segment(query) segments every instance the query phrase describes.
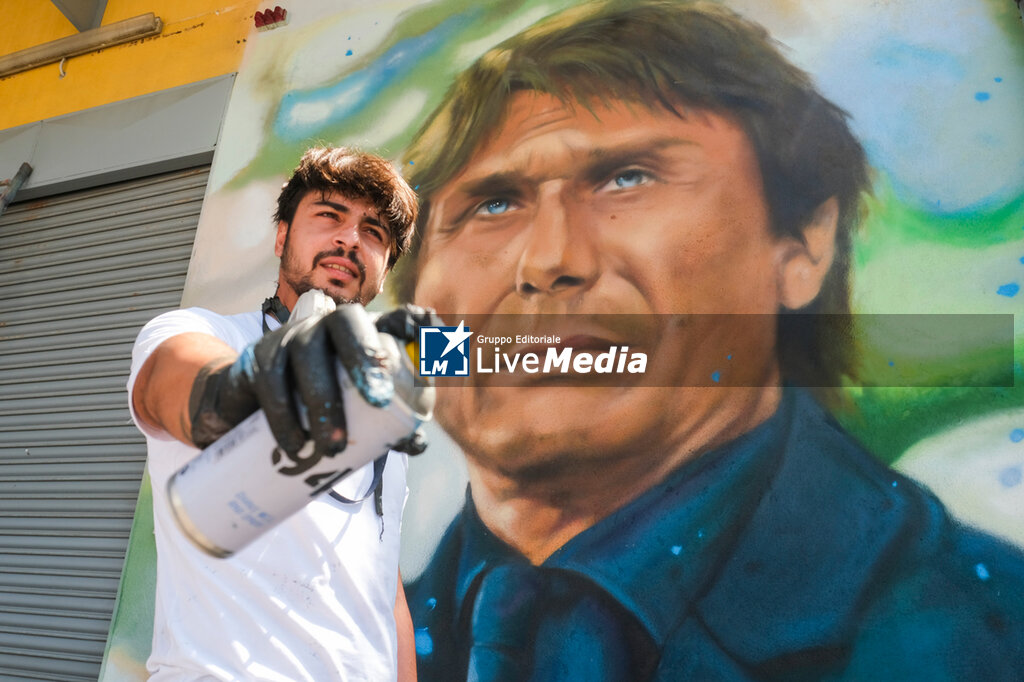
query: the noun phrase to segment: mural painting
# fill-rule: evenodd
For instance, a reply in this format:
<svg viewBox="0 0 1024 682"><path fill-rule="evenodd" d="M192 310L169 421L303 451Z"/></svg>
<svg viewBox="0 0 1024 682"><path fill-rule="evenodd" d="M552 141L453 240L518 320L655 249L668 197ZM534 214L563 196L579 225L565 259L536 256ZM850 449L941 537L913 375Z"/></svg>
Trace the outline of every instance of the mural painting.
<svg viewBox="0 0 1024 682"><path fill-rule="evenodd" d="M415 463L403 534L403 563L422 679L1013 679L1024 658L1024 530L1024 414L1019 287L1024 278L1024 137L1016 111L1024 88L1024 27L1012 4L993 2L854 7L832 2L426 3L341 11L308 1L286 31L253 41L232 99L196 244L185 302L228 312L250 308L273 288L274 262L244 281L231 263L270 251L269 205L303 148L315 143L355 144L399 161L423 204L418 245L390 280L394 298L428 305L487 339L542 317L575 345L645 349L657 386L570 380L440 382L431 448ZM145 632L112 641L107 670L145 659ZM152 562L137 518L126 582ZM133 596L122 592L118 621L145 610L145 579ZM649 336L641 319L659 322L682 319Z"/></svg>

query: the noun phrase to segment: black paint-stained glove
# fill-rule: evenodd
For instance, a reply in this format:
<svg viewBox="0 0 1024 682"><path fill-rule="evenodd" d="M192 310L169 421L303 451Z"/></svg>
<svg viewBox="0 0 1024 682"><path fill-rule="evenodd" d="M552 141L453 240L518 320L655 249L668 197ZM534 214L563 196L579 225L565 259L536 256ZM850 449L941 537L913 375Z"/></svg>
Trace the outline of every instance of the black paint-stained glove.
<svg viewBox="0 0 1024 682"><path fill-rule="evenodd" d="M419 340L419 326L438 326L443 325L443 321L431 310L410 304L406 304L397 309L383 314L376 321L376 326L379 331L387 333L399 340L402 345ZM394 450L404 452L410 455L418 455L425 451L428 445L428 441L425 433L421 428L417 428L412 434L392 446Z"/></svg>
<svg viewBox="0 0 1024 682"><path fill-rule="evenodd" d="M192 440L198 447L206 447L258 409L262 408L279 447L297 464L304 464L297 455L307 440L312 438L315 448L305 457L311 465L321 458L343 450L347 442L347 428L340 387L335 368L335 359L341 362L354 386L369 404L385 407L393 395L392 368L388 366L378 330L385 331L403 341L416 339L418 324L435 323L429 311L408 307L388 313L378 318L377 325L359 304L340 305L337 311L287 323L246 348L233 364L210 372L201 373L193 385L189 410L192 420ZM300 405L305 409L309 426L308 436L300 418ZM417 438L410 437L410 450L420 446Z"/></svg>
<svg viewBox="0 0 1024 682"><path fill-rule="evenodd" d="M245 349L233 364L198 377L193 386L190 404L193 443L201 447L209 445L258 408L262 408L278 445L290 456L296 455L308 439L300 418L299 401L305 409L317 458L340 451L346 446L347 432L340 388L335 369L335 359L340 360L358 389L371 404L387 404L393 390L389 373L384 366L375 327L361 307L342 306L338 311L288 322Z"/></svg>
<svg viewBox="0 0 1024 682"><path fill-rule="evenodd" d="M404 343L418 341L419 326L440 326L444 323L432 310L409 304L405 304L394 310L380 315L376 320L376 326L379 331L387 333Z"/></svg>

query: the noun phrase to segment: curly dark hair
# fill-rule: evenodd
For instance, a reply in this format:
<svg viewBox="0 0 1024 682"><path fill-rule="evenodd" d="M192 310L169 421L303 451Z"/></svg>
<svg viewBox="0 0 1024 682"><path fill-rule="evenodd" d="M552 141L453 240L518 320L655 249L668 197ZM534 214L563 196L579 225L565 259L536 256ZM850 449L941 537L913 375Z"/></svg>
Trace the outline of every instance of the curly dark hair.
<svg viewBox="0 0 1024 682"><path fill-rule="evenodd" d="M394 244L388 264L391 268L401 255L407 251L411 241L418 212L417 196L394 166L383 158L347 147L314 147L305 152L294 172L279 194L274 219L291 225L297 206L306 195L312 192L337 192L349 198L364 198L370 201L377 210L385 227L390 231Z"/></svg>

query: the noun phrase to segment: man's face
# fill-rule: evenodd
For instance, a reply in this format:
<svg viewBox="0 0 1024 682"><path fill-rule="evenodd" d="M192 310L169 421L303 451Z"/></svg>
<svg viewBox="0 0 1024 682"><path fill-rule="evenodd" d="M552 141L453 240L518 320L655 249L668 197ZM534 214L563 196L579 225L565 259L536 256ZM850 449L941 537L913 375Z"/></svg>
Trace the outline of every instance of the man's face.
<svg viewBox="0 0 1024 682"><path fill-rule="evenodd" d="M503 125L481 144L463 169L433 197L414 301L450 315L756 313L761 315L702 317L667 334L652 348L650 339L617 330L615 342L648 352L648 372L674 373L674 388L627 387L599 388L543 383L512 387L451 388L439 391L438 418L474 461L501 472L546 472L581 460L618 457L625 449L672 447L705 428L709 420L727 417L738 391L746 391L746 411L759 398L747 389L700 387L715 370L735 370L738 385L777 392L773 318L779 309L778 268L785 245L772 235L756 156L743 130L730 119L705 111L688 111L683 118L665 110L624 103L567 107L551 95L523 91L512 96Z"/></svg>
<svg viewBox="0 0 1024 682"><path fill-rule="evenodd" d="M315 190L306 194L299 203L290 226L282 220L278 226L274 253L281 258L278 297L291 310L300 294L314 288L323 290L337 302L359 302L366 304L380 293L392 244L390 232L382 223L375 207L367 200L350 198L335 192L323 194Z"/></svg>

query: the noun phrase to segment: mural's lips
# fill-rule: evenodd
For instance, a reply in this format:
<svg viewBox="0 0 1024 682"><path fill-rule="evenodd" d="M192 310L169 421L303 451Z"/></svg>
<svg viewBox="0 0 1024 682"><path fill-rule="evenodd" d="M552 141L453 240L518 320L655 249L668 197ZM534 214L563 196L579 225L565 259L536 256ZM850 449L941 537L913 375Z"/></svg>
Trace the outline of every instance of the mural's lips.
<svg viewBox="0 0 1024 682"><path fill-rule="evenodd" d="M358 281L360 277L360 272L358 267L351 261L342 257L330 257L322 259L318 264L318 267L324 268L329 274L332 279L339 280L343 282Z"/></svg>
<svg viewBox="0 0 1024 682"><path fill-rule="evenodd" d="M535 353L542 357L546 354L549 348L553 348L558 352L570 347L574 352L598 353L607 351L614 346L628 346L630 342L623 340L613 340L604 336L576 333L571 334L552 334L560 339L559 343L522 345L513 347L510 352Z"/></svg>

